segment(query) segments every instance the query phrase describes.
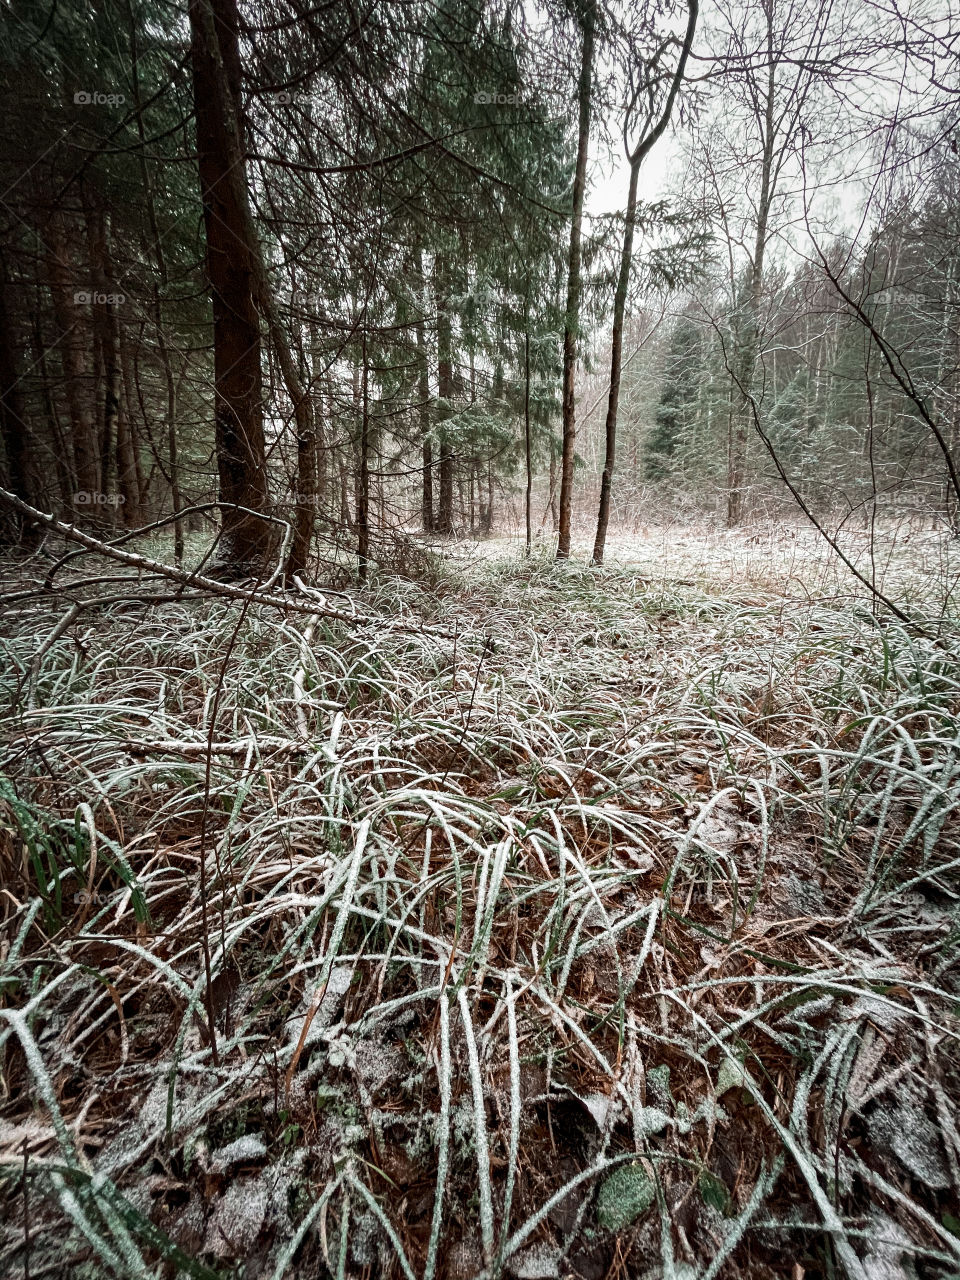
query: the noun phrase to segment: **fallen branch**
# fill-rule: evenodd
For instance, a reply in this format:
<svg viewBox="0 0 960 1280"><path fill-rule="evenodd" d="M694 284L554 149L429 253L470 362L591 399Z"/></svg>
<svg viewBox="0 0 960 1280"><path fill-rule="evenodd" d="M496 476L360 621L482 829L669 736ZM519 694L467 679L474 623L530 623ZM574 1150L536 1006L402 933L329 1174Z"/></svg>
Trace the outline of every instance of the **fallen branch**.
<svg viewBox="0 0 960 1280"><path fill-rule="evenodd" d="M353 626L371 623L419 633L426 629L422 626L413 626L375 615L358 616L320 605L313 599L306 601L292 597L286 592L267 593L259 583L252 588L240 587L181 569L141 554L123 550L28 504L6 489L0 487L0 501L47 528L91 551L127 565L139 571L154 574L213 595L268 607L327 618ZM276 579L275 573L268 582Z"/></svg>

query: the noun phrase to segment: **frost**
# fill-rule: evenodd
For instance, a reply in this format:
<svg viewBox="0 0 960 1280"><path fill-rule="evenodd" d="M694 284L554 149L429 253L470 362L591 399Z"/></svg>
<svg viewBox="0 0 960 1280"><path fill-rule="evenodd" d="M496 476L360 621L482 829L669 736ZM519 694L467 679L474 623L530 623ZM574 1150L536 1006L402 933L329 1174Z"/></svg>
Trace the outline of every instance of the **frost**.
<svg viewBox="0 0 960 1280"><path fill-rule="evenodd" d="M511 1259L508 1265L512 1274L520 1280L552 1280L559 1275L560 1250L541 1243L519 1252Z"/></svg>
<svg viewBox="0 0 960 1280"><path fill-rule="evenodd" d="M751 1078L742 1063L732 1058L726 1058L721 1065L718 1072L715 1096L720 1097L731 1088L744 1086Z"/></svg>
<svg viewBox="0 0 960 1280"><path fill-rule="evenodd" d="M782 1020L784 1025L806 1026L810 1018L816 1017L831 1010L835 1002L835 997L829 994L825 994L814 999L806 1001L790 1012Z"/></svg>
<svg viewBox="0 0 960 1280"><path fill-rule="evenodd" d="M909 1009L899 1007L886 1000L881 1000L869 995L861 995L851 1007L850 1012L853 1016L867 1017L877 1026L883 1030L891 1031L901 1022L911 1016Z"/></svg>
<svg viewBox="0 0 960 1280"><path fill-rule="evenodd" d="M474 1242L469 1239L461 1239L454 1244L450 1251L447 1266L448 1280L473 1280L482 1265L480 1253Z"/></svg>
<svg viewBox="0 0 960 1280"><path fill-rule="evenodd" d="M738 843L739 835L739 827L738 823L715 813L703 821L697 831L697 838L705 844L719 852L731 852Z"/></svg>
<svg viewBox="0 0 960 1280"><path fill-rule="evenodd" d="M267 1149L260 1133L251 1133L241 1137L212 1153L211 1160L211 1168L216 1171L223 1171L236 1164L250 1162L267 1156Z"/></svg>
<svg viewBox="0 0 960 1280"><path fill-rule="evenodd" d="M613 1232L619 1232L632 1223L651 1206L655 1198L655 1183L643 1166L638 1163L623 1166L613 1172L601 1185L597 1203L597 1217L600 1225Z"/></svg>
<svg viewBox="0 0 960 1280"><path fill-rule="evenodd" d="M328 1063L331 1068L347 1067L352 1069L356 1067L356 1058L353 1042L346 1036L329 1036Z"/></svg>
<svg viewBox="0 0 960 1280"><path fill-rule="evenodd" d="M909 1257L904 1255L912 1251L914 1247L910 1238L900 1225L888 1217L877 1213L872 1218L868 1234L869 1246L864 1261L864 1271L871 1280L916 1280L917 1273Z"/></svg>
<svg viewBox="0 0 960 1280"><path fill-rule="evenodd" d="M369 1267L377 1262L379 1238L381 1234L381 1229L374 1215L368 1210L360 1213L351 1223L350 1242L350 1256L358 1266Z"/></svg>
<svg viewBox="0 0 960 1280"><path fill-rule="evenodd" d="M332 1026L351 984L354 967L346 964L333 966L326 987L302 1041L305 1048L321 1040L323 1031ZM299 1014L290 1020L287 1026L287 1042L298 1045L306 1020L318 994L318 989L312 989L305 993Z"/></svg>
<svg viewBox="0 0 960 1280"><path fill-rule="evenodd" d="M639 1110L637 1117L637 1127L642 1134L646 1136L656 1135L663 1131L671 1120L670 1116L664 1111L656 1107L644 1107Z"/></svg>
<svg viewBox="0 0 960 1280"><path fill-rule="evenodd" d="M155 1084L133 1118L102 1150L96 1162L98 1171L108 1175L127 1167L165 1131L168 1094L167 1080L163 1077ZM174 1100L172 1132L175 1140L181 1142L194 1131L205 1112L205 1100L209 1092L200 1081L178 1078Z"/></svg>
<svg viewBox="0 0 960 1280"><path fill-rule="evenodd" d="M666 1106L672 1104L672 1095L670 1085L670 1067L666 1063L650 1069L646 1072L646 1082L648 1090L656 1102Z"/></svg>
<svg viewBox="0 0 960 1280"><path fill-rule="evenodd" d="M400 1074L405 1064L402 1055L393 1048L369 1041L362 1041L356 1045L355 1054L356 1069L367 1089L372 1093L376 1093Z"/></svg>
<svg viewBox="0 0 960 1280"><path fill-rule="evenodd" d="M204 1251L220 1257L228 1257L243 1253L257 1241L265 1220L269 1198L269 1189L264 1178L239 1179L232 1183L216 1203L213 1213L207 1224Z"/></svg>
<svg viewBox="0 0 960 1280"><path fill-rule="evenodd" d="M819 884L811 879L801 878L792 873L787 877L786 885L788 908L792 916L823 916L826 910L823 893Z"/></svg>
<svg viewBox="0 0 960 1280"><path fill-rule="evenodd" d="M568 1090L572 1097L576 1098L590 1114L597 1126L601 1131L605 1130L612 1106L615 1113L619 1108L619 1104L608 1095L597 1093L585 1095L576 1094L573 1090Z"/></svg>
<svg viewBox="0 0 960 1280"><path fill-rule="evenodd" d="M917 1101L910 1097L905 1097L890 1105L878 1108L870 1117L869 1128L871 1138L878 1147L892 1151L907 1170L922 1182L935 1189L945 1189L951 1184L940 1148L937 1130Z"/></svg>

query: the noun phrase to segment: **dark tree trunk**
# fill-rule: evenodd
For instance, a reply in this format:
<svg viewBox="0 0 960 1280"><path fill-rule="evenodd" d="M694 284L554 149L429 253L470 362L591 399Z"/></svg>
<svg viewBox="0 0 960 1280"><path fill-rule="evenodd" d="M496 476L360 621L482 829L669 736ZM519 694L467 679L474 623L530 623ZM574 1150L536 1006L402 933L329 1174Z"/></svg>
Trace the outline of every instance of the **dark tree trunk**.
<svg viewBox="0 0 960 1280"><path fill-rule="evenodd" d="M297 465L295 493L294 532L285 572L290 576L302 575L307 567L313 540L320 491L318 470L317 424L319 409L315 399L305 397L299 412L295 414L297 434Z"/></svg>
<svg viewBox="0 0 960 1280"><path fill-rule="evenodd" d="M71 496L75 511L93 510L99 490L99 463L96 430L89 391L89 370L84 352L84 334L80 326L85 316L83 303L76 300L78 295L69 265L67 239L60 217L54 217L48 229L48 264L52 301L59 337L65 391L70 419L73 466L77 488Z"/></svg>
<svg viewBox="0 0 960 1280"><path fill-rule="evenodd" d="M361 383L362 389L359 443L359 472L356 516L358 575L361 582L367 580L369 563L369 520L370 498L369 454L370 444L369 413L369 379L367 353L366 331L364 330L362 348L362 366Z"/></svg>
<svg viewBox="0 0 960 1280"><path fill-rule="evenodd" d="M341 460L339 466L340 492L340 524L344 529L349 530L351 526L351 520L348 496L348 486L347 463Z"/></svg>
<svg viewBox="0 0 960 1280"><path fill-rule="evenodd" d="M125 522L132 526L141 520L147 500L147 487L142 467L139 444L142 438L140 430L141 417L133 354L128 330L121 325L119 350L122 375L122 398L118 444L118 488L125 498L123 513Z"/></svg>
<svg viewBox="0 0 960 1280"><path fill-rule="evenodd" d="M531 555L532 541L532 468L531 445L530 400L530 358L529 319L527 315L524 339L524 373L525 379L524 402L524 443L525 465L525 543L527 556Z"/></svg>
<svg viewBox="0 0 960 1280"><path fill-rule="evenodd" d="M158 278L154 282L152 299L158 352L164 373L167 396L167 477L170 489L172 513L176 518L182 508L177 423L177 391L172 362L164 330L162 312L162 293L168 286L168 277L163 241L156 214L153 179L147 160L146 136L139 83L137 29L132 0L126 0L130 37L131 81L134 97L135 116L140 144L138 152L150 233L149 245L145 246L146 254L155 260ZM140 465L140 455L136 445L132 407L133 381L128 378L129 364L124 364L124 378L127 394L126 399L140 507L147 504L147 491ZM181 565L184 557L184 527L181 519L175 518L173 523L175 564Z"/></svg>
<svg viewBox="0 0 960 1280"><path fill-rule="evenodd" d="M578 10L578 20L582 35L581 65L578 86L578 148L573 191L571 225L568 260L568 286L563 345L562 446L559 525L557 559L569 559L571 539L572 498L576 434L575 405L575 371L579 322L581 286L581 236L590 128L594 31L596 12L596 0L581 0Z"/></svg>
<svg viewBox="0 0 960 1280"><path fill-rule="evenodd" d="M265 512L268 499L262 400L261 338L255 262L249 239L249 210L245 207L246 181L239 144L240 65L237 10L232 0L191 0L189 11L199 170L207 245L206 264L213 305L215 401L215 428L221 502L249 510L223 509L220 561L232 569L257 573L265 566L273 538L270 524L251 512Z"/></svg>
<svg viewBox="0 0 960 1280"><path fill-rule="evenodd" d="M698 16L698 0L689 0L687 29L684 42L665 105L657 124L641 139L629 155L630 177L624 232L617 287L615 293L612 332L610 381L605 429L605 458L601 481L597 528L593 553L593 563L599 567L603 562L610 510L613 474L616 459L617 426L622 367L622 343L625 312L632 258L636 213L639 170L643 160L666 129L685 71L692 44Z"/></svg>
<svg viewBox="0 0 960 1280"><path fill-rule="evenodd" d="M61 508L70 520L73 512L72 499L77 487L73 463L73 454L65 435L55 400L51 392L52 381L48 363L49 344L45 340L41 324L40 304L35 305L31 334L32 359L40 375L40 393L53 451ZM37 497L45 496L45 486L39 485Z"/></svg>
<svg viewBox="0 0 960 1280"><path fill-rule="evenodd" d="M34 506L33 486L31 482L31 441L20 393L14 342L8 307L6 270L0 256L0 430L5 458L5 485L16 497ZM35 545L40 531L15 512L7 512L0 528L0 536L6 536L14 544Z"/></svg>
<svg viewBox="0 0 960 1280"><path fill-rule="evenodd" d="M776 137L775 103L777 62L774 52L773 9L766 6L767 30L767 76L763 99L761 173L760 189L757 197L755 239L748 267L738 325L738 349L735 354L736 368L735 406L728 435L728 485L727 526L737 528L744 520L748 441L752 427L752 393L761 341L760 314L764 283L764 263L769 221L776 183L774 156Z"/></svg>
<svg viewBox="0 0 960 1280"><path fill-rule="evenodd" d="M440 445L439 468L439 498L436 531L441 534L451 534L453 530L454 466L453 452L448 441L442 440Z"/></svg>
<svg viewBox="0 0 960 1280"><path fill-rule="evenodd" d="M422 496L422 524L424 533L431 534L434 530L435 524L433 506L433 457L432 444L428 437L423 440L423 473Z"/></svg>
<svg viewBox="0 0 960 1280"><path fill-rule="evenodd" d="M100 434L101 490L108 503L106 510L111 522L116 522L119 496L117 489L121 379L119 319L115 302L102 302L95 307L95 324L99 333L103 380ZM100 213L94 216L92 224L98 289L106 297L114 296L120 291L114 288L109 245L109 222L106 214Z"/></svg>
<svg viewBox="0 0 960 1280"><path fill-rule="evenodd" d="M303 574L307 567L324 486L324 477L321 470L322 396L314 381L318 377L322 361L318 326L315 319L310 324L310 355L311 377L308 390L304 387L299 388L301 402L298 411L295 403L295 417L297 433L297 464L295 494L294 533L286 568L287 575ZM319 309L320 303L318 298L314 303L315 310Z"/></svg>
<svg viewBox="0 0 960 1280"><path fill-rule="evenodd" d="M449 418L454 390L452 356L452 328L447 305L446 291L447 281L441 260L438 255L435 266L435 285L437 311L438 355L438 393L441 403L441 414L444 419ZM439 499L436 526L436 532L447 536L453 532L454 473L454 455L444 426L442 422L439 450Z"/></svg>
<svg viewBox="0 0 960 1280"><path fill-rule="evenodd" d="M553 532L557 532L559 523L556 499L557 477L557 455L552 441L549 464L548 493L547 500L540 526L541 530L545 526L548 513L551 517L551 527Z"/></svg>

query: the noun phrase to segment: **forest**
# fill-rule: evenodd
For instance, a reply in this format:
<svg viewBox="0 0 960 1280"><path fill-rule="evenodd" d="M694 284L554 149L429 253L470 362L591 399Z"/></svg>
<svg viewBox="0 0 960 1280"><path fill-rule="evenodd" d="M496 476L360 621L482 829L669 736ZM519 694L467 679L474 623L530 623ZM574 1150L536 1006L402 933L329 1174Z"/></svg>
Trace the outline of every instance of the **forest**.
<svg viewBox="0 0 960 1280"><path fill-rule="evenodd" d="M0 0L0 1280L960 1280L960 7L948 0Z"/></svg>

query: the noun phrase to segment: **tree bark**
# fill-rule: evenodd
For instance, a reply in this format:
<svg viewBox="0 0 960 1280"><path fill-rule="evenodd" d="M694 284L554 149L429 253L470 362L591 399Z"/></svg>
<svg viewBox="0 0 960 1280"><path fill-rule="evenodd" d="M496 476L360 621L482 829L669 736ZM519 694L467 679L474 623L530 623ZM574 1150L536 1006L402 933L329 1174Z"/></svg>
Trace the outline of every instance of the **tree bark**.
<svg viewBox="0 0 960 1280"><path fill-rule="evenodd" d="M524 338L524 370L525 380L524 403L524 443L525 465L525 537L526 555L530 557L532 546L532 471L530 405L530 359L529 316L527 314Z"/></svg>
<svg viewBox="0 0 960 1280"><path fill-rule="evenodd" d="M74 301L76 292L68 259L67 239L61 215L54 215L48 230L48 266L54 313L59 334L59 341L68 411L70 416L73 465L77 488L71 497L75 512L92 506L98 493L100 469L95 425L88 388L89 372L84 352L83 334L79 328L84 319L83 305Z"/></svg>
<svg viewBox="0 0 960 1280"><path fill-rule="evenodd" d="M167 396L167 468L173 516L177 517L183 505L180 484L179 451L177 428L177 387L162 321L162 293L168 286L168 275L162 237L157 219L153 179L147 160L146 137L140 90L137 27L132 0L126 0L130 35L131 77L134 99L135 115L140 146L138 150L145 203L150 229L149 253L155 260L158 278L154 281L152 300L158 351L164 374ZM174 562L180 567L184 558L184 530L182 520L174 518ZM132 410L133 381L127 378L128 365L124 367L124 376L127 392L128 421L132 440L134 416ZM134 443L133 458L140 496L140 505L146 505L147 496L140 471L139 453Z"/></svg>
<svg viewBox="0 0 960 1280"><path fill-rule="evenodd" d="M429 438L423 438L423 472L421 513L423 530L425 534L433 533L435 526L433 507L433 457L432 444Z"/></svg>
<svg viewBox="0 0 960 1280"><path fill-rule="evenodd" d="M434 284L437 309L438 355L438 395L441 402L441 412L444 418L450 415L454 388L452 358L452 329L446 298L446 274L439 254L435 264ZM442 423L439 450L439 497L436 527L436 533L448 535L453 532L454 472L454 458L445 427Z"/></svg>
<svg viewBox="0 0 960 1280"><path fill-rule="evenodd" d="M358 571L359 581L367 581L369 565L369 517L370 495L369 453L370 441L369 418L369 374L368 367L366 329L364 329L362 344L362 367L361 382L362 390L359 444L359 473L356 516Z"/></svg>
<svg viewBox="0 0 960 1280"><path fill-rule="evenodd" d="M108 500L106 511L111 523L116 523L119 494L117 489L121 377L119 320L115 304L110 301L95 306L95 323L99 331L103 366L103 386L102 415L100 431L101 491ZM118 292L114 290L109 241L109 219L107 213L99 212L92 217L98 290L108 297Z"/></svg>
<svg viewBox="0 0 960 1280"><path fill-rule="evenodd" d="M592 558L594 565L601 566L603 562L610 510L613 474L616 457L616 442L621 374L623 325L631 264L636 212L638 179L640 165L639 161L631 163L625 226L618 281L615 296L612 329L610 384L605 427L605 455L600 490L597 527Z"/></svg>
<svg viewBox="0 0 960 1280"><path fill-rule="evenodd" d="M309 388L300 381L292 367L292 355L279 331L274 335L285 349L282 353L278 348L278 357L286 385L294 400L294 416L296 435L296 463L294 521L293 537L285 568L287 577L304 574L309 562L320 499L320 488L318 438L321 413L319 398L309 377ZM311 327L311 364L319 365L319 338L315 322ZM319 297L314 304L317 309L320 305Z"/></svg>
<svg viewBox="0 0 960 1280"><path fill-rule="evenodd" d="M243 512L225 505L222 516L221 564L235 571L256 573L264 568L273 540L271 526L252 512L265 512L268 497L263 417L260 319L256 305L257 285L253 246L249 243L249 215L239 125L240 64L237 9L232 0L191 0L189 10L199 170L207 245L207 275L213 300L215 407L215 427L221 502L249 509Z"/></svg>
<svg viewBox="0 0 960 1280"><path fill-rule="evenodd" d="M429 393L429 375L425 328L421 305L421 311L416 322L415 331L418 377L419 417L422 441L423 462L421 511L423 532L428 535L435 531L433 488L433 448L429 434L430 428ZM416 266L418 281L423 282L422 253L418 250L416 257Z"/></svg>
<svg viewBox="0 0 960 1280"><path fill-rule="evenodd" d="M133 408L134 394L130 381L132 376L128 342L122 329L118 336L118 353L122 379L122 392L117 421L117 483L118 497L122 497L121 516L126 527L135 527L140 521L140 498L141 482L138 473L138 459Z"/></svg>
<svg viewBox="0 0 960 1280"><path fill-rule="evenodd" d="M20 393L14 342L8 307L8 288L5 265L0 254L0 433L5 457L6 487L24 502L34 505L31 480L31 441ZM6 534L13 544L35 545L39 537L39 529L19 513L10 511L7 519L0 523L0 535Z"/></svg>
<svg viewBox="0 0 960 1280"><path fill-rule="evenodd" d="M745 510L744 489L746 476L747 444L752 425L751 397L756 366L759 357L760 315L764 275L764 262L770 213L774 192L774 153L776 134L774 114L777 62L774 50L773 13L772 0L765 0L764 9L767 21L767 76L763 99L761 177L753 253L748 266L744 290L743 314L739 322L736 402L728 438L728 488L727 525L732 528L742 524Z"/></svg>
<svg viewBox="0 0 960 1280"><path fill-rule="evenodd" d="M615 466L618 414L622 367L622 343L625 311L631 267L636 217L638 179L641 163L666 128L683 78L693 39L698 15L698 0L690 0L688 7L688 22L684 42L664 109L656 125L641 140L630 155L630 180L618 279L615 295L612 331L610 384L605 429L605 458L601 481L597 528L593 552L593 564L602 566L609 521L613 474Z"/></svg>
<svg viewBox="0 0 960 1280"><path fill-rule="evenodd" d="M581 0L578 15L582 36L581 63L578 86L578 146L572 202L572 211L568 261L568 283L563 345L563 382L562 405L563 440L562 447L559 525L557 559L569 559L571 538L572 498L576 434L575 405L575 374L581 291L581 239L591 114L592 73L596 0Z"/></svg>

